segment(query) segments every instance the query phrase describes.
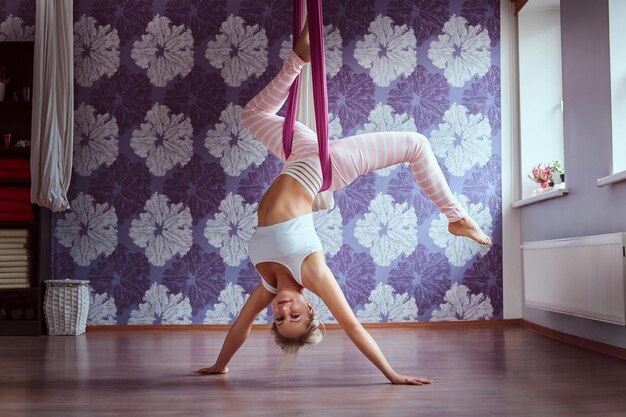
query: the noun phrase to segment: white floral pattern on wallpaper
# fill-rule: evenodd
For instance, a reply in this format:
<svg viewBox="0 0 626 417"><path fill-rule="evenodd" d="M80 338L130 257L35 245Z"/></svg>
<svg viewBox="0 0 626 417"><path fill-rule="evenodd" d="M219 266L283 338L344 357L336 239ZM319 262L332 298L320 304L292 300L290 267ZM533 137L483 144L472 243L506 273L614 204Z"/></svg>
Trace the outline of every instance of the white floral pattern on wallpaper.
<svg viewBox="0 0 626 417"><path fill-rule="evenodd" d="M241 114L244 107L230 103L220 115L220 122L215 124L215 129L210 129L207 133L205 141L205 146L211 155L220 159L220 164L226 173L231 176L238 176L246 169L252 165L257 167L261 165L267 156L267 150L260 142L255 139L243 125L241 121Z"/></svg>
<svg viewBox="0 0 626 417"><path fill-rule="evenodd" d="M25 25L23 20L20 17L9 15L4 22L0 23L0 41L34 41L35 35L35 26L31 26Z"/></svg>
<svg viewBox="0 0 626 417"><path fill-rule="evenodd" d="M89 301L89 308L87 322L88 325L113 325L117 324L117 309L114 298L106 293L96 293L90 285L89 292L90 290Z"/></svg>
<svg viewBox="0 0 626 417"><path fill-rule="evenodd" d="M492 143L491 139L492 131L488 118L481 114L471 114L465 106L454 103L445 113L443 122L431 133L430 140L434 154L444 160L444 164L451 175L462 176L475 166L484 166L492 156Z"/></svg>
<svg viewBox="0 0 626 417"><path fill-rule="evenodd" d="M357 312L357 318L363 322L388 322L411 321L417 320L418 308L414 297L407 294L396 294L392 286L379 282L376 287L371 293L369 297L369 302L365 304L363 309Z"/></svg>
<svg viewBox="0 0 626 417"><path fill-rule="evenodd" d="M416 51L417 41L413 30L405 25L395 25L391 17L379 15L369 26L369 32L365 34L362 40L357 41L354 56L357 61L363 68L368 69L371 78L377 86L386 87L393 81L401 76L408 76L415 70L417 58Z"/></svg>
<svg viewBox="0 0 626 417"><path fill-rule="evenodd" d="M474 76L481 77L488 72L491 61L491 42L487 30L479 26L470 26L464 17L454 15L444 24L443 33L439 35L437 40L433 40L428 51L428 57L437 68L444 69L444 75L449 84L454 87L461 87Z"/></svg>
<svg viewBox="0 0 626 417"><path fill-rule="evenodd" d="M237 318L241 309L249 297L251 295L245 293L242 287L239 285L228 283L224 290L221 291L218 300L219 302L216 304L205 313L204 324L230 324ZM262 312L255 320L254 323L258 324L262 324L267 322Z"/></svg>
<svg viewBox="0 0 626 417"><path fill-rule="evenodd" d="M428 233L434 244L443 249L446 257L451 264L458 267L462 267L471 259L477 255L484 256L489 250L489 246L481 245L467 238L453 235L448 232L448 221L444 214L439 214L438 218L433 219ZM487 235L491 235L493 224L493 219L488 207L481 203L471 203L466 195L456 195L461 205L483 230Z"/></svg>
<svg viewBox="0 0 626 417"><path fill-rule="evenodd" d="M332 25L324 25L324 45L325 51L324 55L326 74L327 77L334 77L340 70L343 64L342 41L340 30ZM293 49L293 34L291 34L288 39L282 42L279 54L280 58L284 61L286 61L290 55Z"/></svg>
<svg viewBox="0 0 626 417"><path fill-rule="evenodd" d="M82 266L87 266L100 255L108 256L113 252L118 243L117 216L114 208L107 203L98 204L91 195L81 193L70 203L70 211L63 214L62 218L57 221L54 234L60 244L65 247L70 248L70 254L75 263Z"/></svg>
<svg viewBox="0 0 626 417"><path fill-rule="evenodd" d="M402 255L409 255L417 245L417 217L414 208L405 203L397 204L391 195L379 193L370 203L368 210L363 216L357 220L354 235L361 245L370 249L370 254L376 264L383 266L387 266Z"/></svg>
<svg viewBox="0 0 626 417"><path fill-rule="evenodd" d="M116 29L111 28L110 25L102 26L97 23L95 18L82 15L74 25L74 76L79 86L88 87L103 76L110 77L114 75L120 66L119 52L120 40Z"/></svg>
<svg viewBox="0 0 626 417"><path fill-rule="evenodd" d="M74 131L73 168L76 173L83 176L88 176L95 170L102 165L109 166L117 159L119 153L118 142L118 137L119 131L116 118L108 114L97 114L93 106L81 103L74 112Z"/></svg>
<svg viewBox="0 0 626 417"><path fill-rule="evenodd" d="M220 204L219 208L219 212L215 214L214 218L207 220L204 235L212 246L219 248L220 255L226 264L230 266L239 266L248 256L247 251L248 243L257 225L257 203L251 204L245 203L243 197L237 194L229 193Z"/></svg>
<svg viewBox="0 0 626 417"><path fill-rule="evenodd" d="M130 317L128 323L137 325L154 324L191 324L191 317L192 309L189 299L182 294L170 294L169 290L166 286L156 283L152 283L151 287L146 292L143 298L143 303L139 304L138 309L131 311Z"/></svg>
<svg viewBox="0 0 626 417"><path fill-rule="evenodd" d="M382 103L378 103L374 109L370 112L368 120L361 129L357 130L357 134L379 132L417 132L414 118L406 113L396 114L392 107ZM408 166L409 163L393 165L389 167L380 169L375 171L376 174L382 176L389 176L393 170L403 165Z"/></svg>
<svg viewBox="0 0 626 417"><path fill-rule="evenodd" d="M316 231L326 254L333 256L337 254L343 244L343 228L342 223L343 221L339 207L335 205L334 209L318 211L313 214L314 222Z"/></svg>
<svg viewBox="0 0 626 417"><path fill-rule="evenodd" d="M172 25L169 18L162 16L156 15L152 21L148 23L145 34L139 40L134 42L131 56L138 67L147 70L147 75L151 83L157 87L163 87L177 76L186 77L193 67L193 45L194 41L191 30L182 25Z"/></svg>
<svg viewBox="0 0 626 417"><path fill-rule="evenodd" d="M440 304L439 309L435 309L432 313L431 321L448 321L471 320L487 320L492 318L493 314L493 309L490 298L482 294L470 294L470 290L467 286L454 283L451 289L446 292L445 299L445 303Z"/></svg>
<svg viewBox="0 0 626 417"><path fill-rule="evenodd" d="M323 323L338 323L328 308L324 303L321 298L312 292L307 289L304 290L304 295L307 300L311 305L317 319Z"/></svg>
<svg viewBox="0 0 626 417"><path fill-rule="evenodd" d="M255 25L247 25L244 19L238 16L231 15L221 25L220 34L216 35L215 40L208 41L205 57L214 68L221 69L221 75L227 85L234 87L238 87L251 76L260 77L265 71L268 65L268 40L265 29Z"/></svg>
<svg viewBox="0 0 626 417"><path fill-rule="evenodd" d="M339 116L329 112L329 116L328 118L329 122L328 131L328 136L330 140L338 139L342 137L343 133L343 130Z"/></svg>
<svg viewBox="0 0 626 417"><path fill-rule="evenodd" d="M139 219L134 219L129 230L129 236L138 247L145 248L145 254L151 265L162 266L177 255L182 257L190 250L192 243L192 217L190 213L190 209L181 203L175 204L170 203L169 199L165 194L154 193L146 203L144 207L144 212L139 214Z"/></svg>
<svg viewBox="0 0 626 417"><path fill-rule="evenodd" d="M146 165L151 173L156 176L163 176L176 165L185 166L191 158L193 153L193 130L190 118L182 114L172 114L167 106L156 103L147 113L145 117L145 123L141 123L141 128L133 131L130 145L137 155L146 159Z"/></svg>

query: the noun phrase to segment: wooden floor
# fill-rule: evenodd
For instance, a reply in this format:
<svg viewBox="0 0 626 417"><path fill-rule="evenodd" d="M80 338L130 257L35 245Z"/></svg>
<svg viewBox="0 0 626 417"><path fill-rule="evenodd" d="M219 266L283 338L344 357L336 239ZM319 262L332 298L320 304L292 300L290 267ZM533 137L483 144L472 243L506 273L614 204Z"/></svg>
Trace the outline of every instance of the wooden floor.
<svg viewBox="0 0 626 417"><path fill-rule="evenodd" d="M0 417L33 416L113 416L146 417L169 416L411 416L551 416L626 416L626 361L557 342L519 327L469 328L376 329L370 330L397 371L431 377L436 381L430 386L393 386L362 356L340 330L328 330L324 342L302 352L281 377L276 372L281 355L266 331L254 331L247 343L232 361L230 375L196 376L191 371L198 367L211 364L226 333L197 331L90 333L81 336L29 337L0 337Z"/></svg>

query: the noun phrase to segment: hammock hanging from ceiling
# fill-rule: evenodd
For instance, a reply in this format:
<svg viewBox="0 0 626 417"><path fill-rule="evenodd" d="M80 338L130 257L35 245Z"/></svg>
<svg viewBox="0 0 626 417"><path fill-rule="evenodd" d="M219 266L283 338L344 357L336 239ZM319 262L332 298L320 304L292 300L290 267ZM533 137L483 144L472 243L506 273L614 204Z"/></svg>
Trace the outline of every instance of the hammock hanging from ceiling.
<svg viewBox="0 0 626 417"><path fill-rule="evenodd" d="M323 183L320 192L328 189L332 181L332 175L328 141L328 112L326 78L324 51L323 24L321 0L307 0L307 9L309 28L311 59L315 121L318 140L319 154L323 177ZM295 126L300 76L298 76L291 87L288 99L287 110L283 128L283 146L286 159L291 153L292 143ZM304 0L294 0L293 21L293 46L294 48L303 26Z"/></svg>

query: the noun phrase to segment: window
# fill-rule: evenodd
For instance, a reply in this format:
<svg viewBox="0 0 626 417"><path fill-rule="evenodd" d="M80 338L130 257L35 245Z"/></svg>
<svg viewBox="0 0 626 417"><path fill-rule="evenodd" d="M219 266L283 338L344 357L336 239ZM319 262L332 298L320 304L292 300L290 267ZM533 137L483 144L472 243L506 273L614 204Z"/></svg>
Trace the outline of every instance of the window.
<svg viewBox="0 0 626 417"><path fill-rule="evenodd" d="M611 171L612 175L598 180L598 185L604 185L626 179L626 51L624 47L624 40L626 36L626 2L622 0L609 0L609 33L610 55L611 99L612 139L612 164Z"/></svg>
<svg viewBox="0 0 626 417"><path fill-rule="evenodd" d="M521 186L522 199L531 197L533 190L539 186L528 178L531 169L540 163L546 164L555 160L564 161L562 89L560 9L560 0L530 0L518 14L519 64L519 75L521 154L520 166L522 179Z"/></svg>

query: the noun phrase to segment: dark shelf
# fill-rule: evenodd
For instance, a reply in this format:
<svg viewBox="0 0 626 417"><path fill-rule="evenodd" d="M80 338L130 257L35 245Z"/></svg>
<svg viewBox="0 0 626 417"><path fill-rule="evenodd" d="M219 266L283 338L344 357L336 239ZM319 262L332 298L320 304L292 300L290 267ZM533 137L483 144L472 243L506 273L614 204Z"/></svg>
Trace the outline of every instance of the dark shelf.
<svg viewBox="0 0 626 417"><path fill-rule="evenodd" d="M13 185L18 186L28 185L32 184L30 179L0 179L0 185L5 186L9 186Z"/></svg>
<svg viewBox="0 0 626 417"><path fill-rule="evenodd" d="M26 288L0 288L0 292L29 292L36 291L39 289L35 287L28 287Z"/></svg>
<svg viewBox="0 0 626 417"><path fill-rule="evenodd" d="M13 146L14 147L4 148L5 147L0 148L0 156L26 156L30 155L30 147L28 148L20 148Z"/></svg>
<svg viewBox="0 0 626 417"><path fill-rule="evenodd" d="M39 221L35 220L31 221L13 222L0 222L0 229L15 228L19 228L30 227L39 225Z"/></svg>
<svg viewBox="0 0 626 417"><path fill-rule="evenodd" d="M22 106L29 105L32 103L29 101L16 101L6 100L4 101L0 101L0 105L20 105Z"/></svg>
<svg viewBox="0 0 626 417"><path fill-rule="evenodd" d="M41 320L37 319L31 320L0 320L0 335L23 336L37 336L42 335Z"/></svg>
<svg viewBox="0 0 626 417"><path fill-rule="evenodd" d="M30 255L28 259L30 288L0 288L0 302L3 309L20 309L29 318L28 312L35 311L35 319L13 319L4 316L0 321L0 336L19 335L40 335L45 332L43 320L43 277L49 275L51 231L51 221L49 213L42 214L42 209L36 205L32 205L35 221L0 221L0 229L28 229L30 240ZM31 138L32 102L23 100L26 96L22 95L25 87L30 87L32 95L33 78L34 42L0 42L0 56L11 57L1 63L11 81L6 87L5 100L0 102L0 145L4 146L3 134L11 134L11 145L15 145L18 141ZM32 149L12 147L6 148L0 146L0 165L5 158L18 158L28 161ZM0 179L0 186L12 188L6 193L11 193L13 188L30 189L31 179L6 179ZM13 101L14 96L20 100Z"/></svg>

